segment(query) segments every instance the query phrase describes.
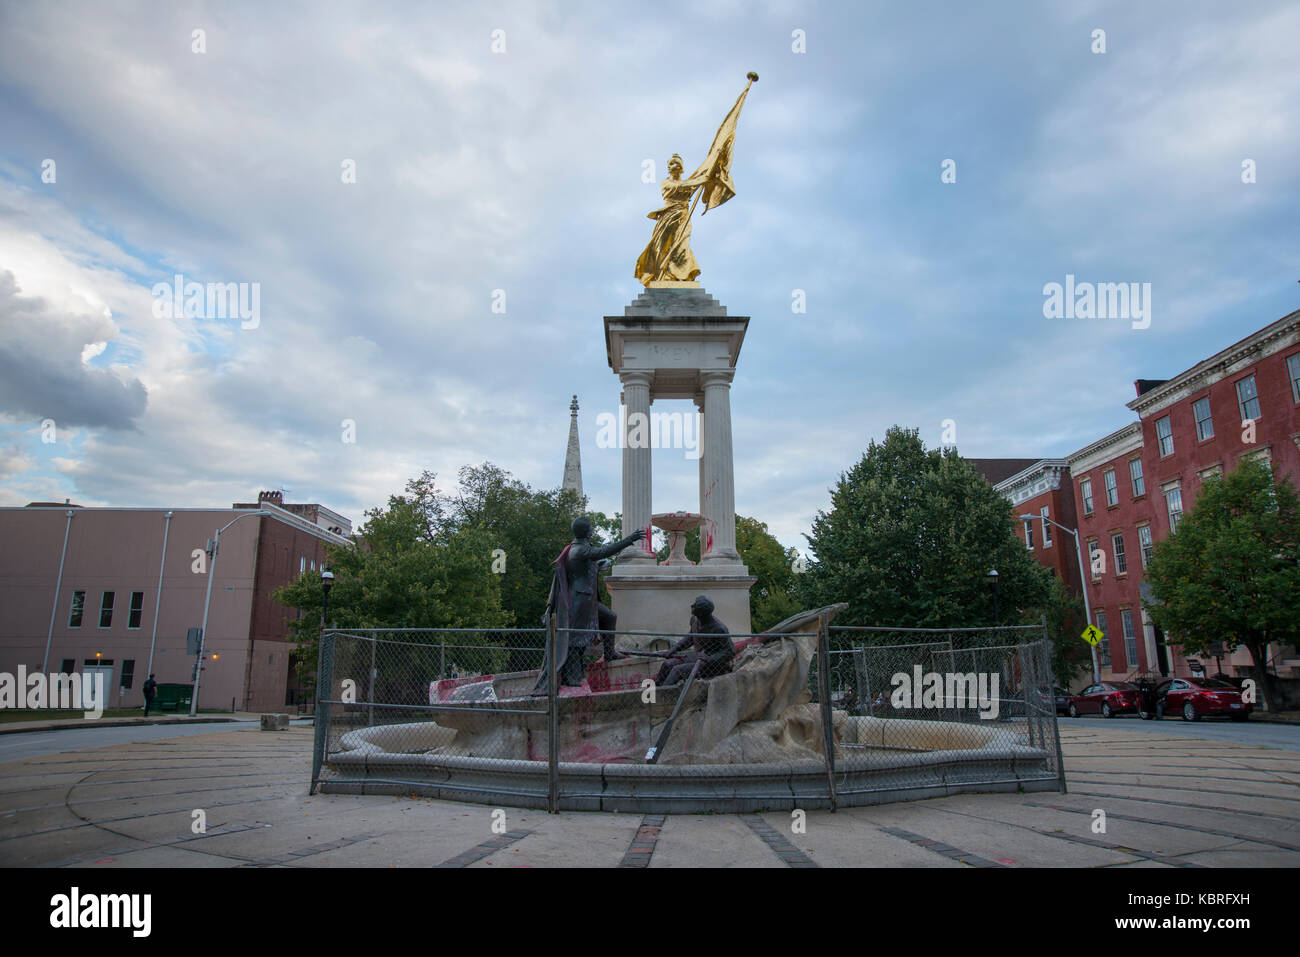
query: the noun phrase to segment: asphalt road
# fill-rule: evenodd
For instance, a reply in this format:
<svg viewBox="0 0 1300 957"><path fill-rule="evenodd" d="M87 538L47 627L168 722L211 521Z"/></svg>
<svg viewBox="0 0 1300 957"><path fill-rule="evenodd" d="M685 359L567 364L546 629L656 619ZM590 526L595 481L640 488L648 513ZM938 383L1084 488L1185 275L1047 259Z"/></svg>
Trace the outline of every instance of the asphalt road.
<svg viewBox="0 0 1300 957"><path fill-rule="evenodd" d="M1154 733L1167 737L1185 737L1192 739L1232 742L1238 744L1267 746L1292 751L1300 752L1300 725L1274 724L1256 721L1236 722L1225 719L1203 719L1197 722L1187 722L1180 719L1142 720L1134 715L1123 715L1109 719L1093 716L1084 716L1074 719L1063 716L1058 720L1062 728L1104 726L1118 730Z"/></svg>
<svg viewBox="0 0 1300 957"><path fill-rule="evenodd" d="M258 726L259 722L251 720L234 720L229 722L213 722L186 726L176 724L66 729L0 735L0 762L32 757L135 742L229 731Z"/></svg>

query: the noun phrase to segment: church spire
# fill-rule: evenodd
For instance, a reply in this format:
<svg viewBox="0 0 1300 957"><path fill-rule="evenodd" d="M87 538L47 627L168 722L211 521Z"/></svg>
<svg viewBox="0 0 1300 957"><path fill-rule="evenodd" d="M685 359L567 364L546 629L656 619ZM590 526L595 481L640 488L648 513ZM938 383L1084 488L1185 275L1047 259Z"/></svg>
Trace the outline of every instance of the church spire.
<svg viewBox="0 0 1300 957"><path fill-rule="evenodd" d="M579 405L575 394L570 405L571 419L562 485L562 489L574 489L579 495L583 495L579 438L577 419Z"/></svg>

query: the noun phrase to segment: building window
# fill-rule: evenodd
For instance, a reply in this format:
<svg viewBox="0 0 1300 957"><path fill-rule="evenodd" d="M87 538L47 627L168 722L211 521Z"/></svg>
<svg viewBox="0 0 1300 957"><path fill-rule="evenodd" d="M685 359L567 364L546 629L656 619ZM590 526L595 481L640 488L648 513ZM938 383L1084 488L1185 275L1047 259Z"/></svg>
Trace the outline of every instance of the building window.
<svg viewBox="0 0 1300 957"><path fill-rule="evenodd" d="M85 597L86 592L83 590L73 592L68 628L76 628L81 627L83 618Z"/></svg>
<svg viewBox="0 0 1300 957"><path fill-rule="evenodd" d="M1287 358L1287 367L1293 395L1293 402L1300 403L1300 353L1297 353Z"/></svg>
<svg viewBox="0 0 1300 957"><path fill-rule="evenodd" d="M1196 401L1193 405L1193 410L1196 423L1198 440L1202 441L1213 437L1214 431L1208 395Z"/></svg>
<svg viewBox="0 0 1300 957"><path fill-rule="evenodd" d="M300 559L300 575L306 572L306 564L307 560L305 556L301 556Z"/></svg>
<svg viewBox="0 0 1300 957"><path fill-rule="evenodd" d="M1116 575L1121 575L1126 574L1127 570L1125 549L1122 533L1118 533L1111 536Z"/></svg>
<svg viewBox="0 0 1300 957"><path fill-rule="evenodd" d="M1137 528L1138 534L1142 567L1147 569L1153 549L1153 543L1151 529L1149 525L1144 525Z"/></svg>
<svg viewBox="0 0 1300 957"><path fill-rule="evenodd" d="M1256 389L1254 375L1252 374L1237 382L1236 386L1240 412L1242 421L1253 420L1260 418L1260 407Z"/></svg>
<svg viewBox="0 0 1300 957"><path fill-rule="evenodd" d="M1080 488L1084 514L1091 514L1094 510L1091 481L1090 479L1083 479L1080 484Z"/></svg>
<svg viewBox="0 0 1300 957"><path fill-rule="evenodd" d="M61 674L72 674L75 670L75 659L62 659L60 671Z"/></svg>
<svg viewBox="0 0 1300 957"><path fill-rule="evenodd" d="M124 659L119 684L122 689L127 690L132 688L133 682L135 659Z"/></svg>
<svg viewBox="0 0 1300 957"><path fill-rule="evenodd" d="M1098 649L1101 666L1109 669L1111 665L1111 656L1109 635L1107 633L1107 614L1103 611L1097 611L1096 616L1096 626L1102 633L1102 638L1098 645Z"/></svg>
<svg viewBox="0 0 1300 957"><path fill-rule="evenodd" d="M1173 453L1174 447L1170 417L1166 416L1156 421L1156 430L1160 456L1163 457Z"/></svg>
<svg viewBox="0 0 1300 957"><path fill-rule="evenodd" d="M1165 497L1168 511L1171 533L1175 531L1182 516L1181 491L1176 484L1174 487L1165 489Z"/></svg>
<svg viewBox="0 0 1300 957"><path fill-rule="evenodd" d="M1088 542L1089 565L1091 577L1095 580L1099 578L1104 573L1105 557L1097 540L1093 539Z"/></svg>
<svg viewBox="0 0 1300 957"><path fill-rule="evenodd" d="M1114 506L1118 504L1117 481L1114 469L1106 469L1103 474L1107 506Z"/></svg>
<svg viewBox="0 0 1300 957"><path fill-rule="evenodd" d="M1271 465L1270 450L1267 446L1243 455L1239 458L1243 460L1253 460L1258 462L1271 472Z"/></svg>
<svg viewBox="0 0 1300 957"><path fill-rule="evenodd" d="M128 625L129 629L140 629L143 610L144 592L138 591L132 592L129 612Z"/></svg>
<svg viewBox="0 0 1300 957"><path fill-rule="evenodd" d="M1215 465L1200 471L1199 475L1203 485L1209 479L1222 476L1222 465Z"/></svg>
<svg viewBox="0 0 1300 957"><path fill-rule="evenodd" d="M1131 480L1132 494L1135 498L1145 494L1144 478L1141 459L1132 459L1129 463L1129 468Z"/></svg>
<svg viewBox="0 0 1300 957"><path fill-rule="evenodd" d="M1032 520L1025 520L1023 523L1024 526L1025 538L1027 549L1032 550L1034 546L1033 542L1032 525Z"/></svg>
<svg viewBox="0 0 1300 957"><path fill-rule="evenodd" d="M1133 614L1131 609L1121 609L1121 618L1127 666L1130 670L1138 666L1137 642L1134 627Z"/></svg>
<svg viewBox="0 0 1300 957"><path fill-rule="evenodd" d="M111 591L105 591L102 595L99 626L101 628L107 628L111 627L115 593Z"/></svg>
<svg viewBox="0 0 1300 957"><path fill-rule="evenodd" d="M1049 506L1042 506L1040 510L1040 514L1042 518L1042 528L1043 548L1052 547L1052 536L1051 527L1048 521Z"/></svg>

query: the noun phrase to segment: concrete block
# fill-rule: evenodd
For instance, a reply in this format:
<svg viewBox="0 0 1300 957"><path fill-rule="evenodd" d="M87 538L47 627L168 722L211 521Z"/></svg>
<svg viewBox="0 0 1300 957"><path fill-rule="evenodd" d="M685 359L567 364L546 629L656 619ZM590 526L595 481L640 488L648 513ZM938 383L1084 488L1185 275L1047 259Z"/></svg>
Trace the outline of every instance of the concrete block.
<svg viewBox="0 0 1300 957"><path fill-rule="evenodd" d="M261 714L261 730L266 731L270 731L287 730L289 726L289 715L285 713L277 713L273 714Z"/></svg>

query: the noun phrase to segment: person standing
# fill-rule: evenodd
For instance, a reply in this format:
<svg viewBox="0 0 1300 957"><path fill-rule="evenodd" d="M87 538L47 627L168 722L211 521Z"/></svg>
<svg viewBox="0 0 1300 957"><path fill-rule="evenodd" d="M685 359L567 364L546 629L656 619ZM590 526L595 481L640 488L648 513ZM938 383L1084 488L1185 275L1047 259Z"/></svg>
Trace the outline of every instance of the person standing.
<svg viewBox="0 0 1300 957"><path fill-rule="evenodd" d="M144 714L147 717L156 694L157 684L155 676L152 672L142 687L145 701Z"/></svg>

